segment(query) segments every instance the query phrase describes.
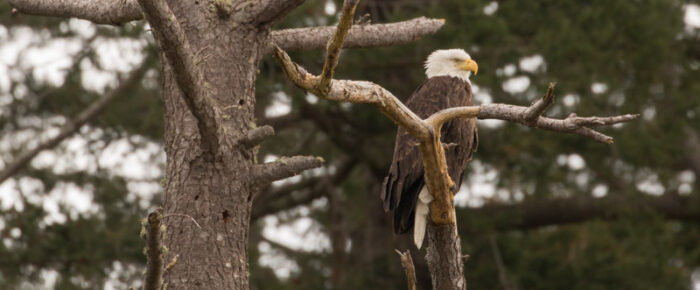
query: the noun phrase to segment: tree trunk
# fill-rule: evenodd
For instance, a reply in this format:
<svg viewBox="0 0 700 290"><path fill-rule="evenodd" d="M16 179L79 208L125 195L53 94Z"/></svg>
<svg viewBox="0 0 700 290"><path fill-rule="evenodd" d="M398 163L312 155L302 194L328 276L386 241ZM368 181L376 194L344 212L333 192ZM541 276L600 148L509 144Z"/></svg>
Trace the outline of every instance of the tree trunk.
<svg viewBox="0 0 700 290"><path fill-rule="evenodd" d="M209 152L198 144L200 138L196 120L187 107L172 70L162 54L164 84L163 97L165 109L165 148L167 157L164 205L164 222L167 227L164 243L168 249L165 259L166 263L178 255L178 263L165 274L166 289L248 289L248 252L247 245L253 193L257 190L250 182L250 169L254 162L255 149L246 149L240 146L229 152ZM242 136L253 122L253 113L256 70L268 35L267 31L229 21L210 19L214 14L208 13L209 5L207 1L168 1L169 6L182 26L200 65L206 82L206 88L221 106L229 133L235 137Z"/></svg>
<svg viewBox="0 0 700 290"><path fill-rule="evenodd" d="M466 280L464 276L463 265L462 261L454 259L462 259L460 238L457 232L456 224L437 225L429 221L427 234L428 238L428 245L426 257L429 267L431 275L432 285L434 290L453 290L458 289L463 290L467 289Z"/></svg>

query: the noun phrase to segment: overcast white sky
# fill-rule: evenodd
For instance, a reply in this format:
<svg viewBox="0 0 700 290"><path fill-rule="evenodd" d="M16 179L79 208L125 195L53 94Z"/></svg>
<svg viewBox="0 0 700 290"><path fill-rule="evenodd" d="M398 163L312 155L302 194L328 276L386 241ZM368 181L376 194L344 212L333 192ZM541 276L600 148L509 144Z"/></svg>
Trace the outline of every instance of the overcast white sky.
<svg viewBox="0 0 700 290"><path fill-rule="evenodd" d="M112 175L125 177L128 181L129 201L139 201L143 209L151 208L150 198L162 190L158 181L163 175L164 154L161 146L138 136L127 137L108 144L99 140L103 133L100 129L87 126L77 135L65 141L54 150L45 151L32 161L31 166L53 170L58 173L80 171L95 172L99 169L106 170ZM22 27L9 28L0 25L0 115L3 107L14 99L26 98L27 89L20 87L13 92L9 91L10 80L21 81L26 77L23 72L29 69L35 79L57 86L62 84L74 55L82 49L83 40L91 38L95 33L95 26L87 21L69 19L60 26L62 30L75 32L78 36L74 38L51 39L48 32ZM42 224L64 223L68 216L87 215L100 215L100 209L93 201L93 189L70 183L60 183L47 193L40 181L27 177L19 178L12 178L0 185L0 210L15 209L21 211L25 205L22 196L30 203L43 206L47 213ZM79 65L85 72L82 79L84 87L97 92L103 92L116 85L117 73L128 72L143 61L143 47L148 45L146 36L139 40L129 39L105 39L99 37L91 44L98 54L100 68L86 59ZM309 206L301 206L286 213L300 217L290 222L281 222L277 216L269 216L263 219L265 225L263 236L271 241L304 251L330 251L329 240L314 220L308 216L311 208L324 208L327 202L322 197ZM476 160L469 165L475 170L454 200L458 206L479 207L488 199L521 200L525 193L521 190L511 192L497 188L498 171ZM27 129L0 137L0 152L35 146L38 142L58 133L58 128L67 121L61 115L46 119L31 117L23 119L21 123L44 129ZM518 63L504 64L495 71L504 78L503 89L508 93L529 98L530 78L519 73L547 71L546 60L540 55L532 55L521 59ZM279 277L288 277L298 269L296 264L265 242L258 244L262 254L259 262L274 269ZM571 171L575 182L581 186L587 185L590 174L581 155L563 153L557 157L557 164ZM665 187L652 172L640 172L637 187L644 192L657 195L665 191ZM269 116L282 115L290 113L290 99L280 91L265 113ZM700 5L686 5L684 19L688 32L700 28ZM118 272L137 273L141 269L115 262L111 269L113 274L105 289L123 288L118 281ZM689 193L696 176L691 171L679 173L680 193ZM488 91L479 87L478 80L473 80L475 96L478 103L491 103L492 99ZM605 184L590 185L592 195L599 197L605 196L609 190ZM2 242L7 246L12 246L15 239L21 236L21 230L15 227ZM565 95L562 99L565 107L575 107L581 98L576 95ZM592 94L606 94L607 84L593 83L590 88ZM44 286L50 289L56 276L51 270L42 274L46 279ZM483 8L483 13L490 15L498 11L498 2L493 2ZM501 120L480 121L480 126L493 128L503 125ZM700 270L693 274L695 288L700 290ZM6 154L0 157L0 169L13 157ZM336 6L330 2L325 8L328 15L336 12ZM88 144L99 149L97 155L90 152ZM309 174L322 174L333 168L315 171ZM653 118L654 112L645 112L644 118ZM6 227L4 221L0 218L0 231ZM299 181L300 176L280 183ZM265 160L273 160L277 156L264 156ZM315 96L307 96L311 101L316 102ZM60 207L68 209L67 213L61 212Z"/></svg>

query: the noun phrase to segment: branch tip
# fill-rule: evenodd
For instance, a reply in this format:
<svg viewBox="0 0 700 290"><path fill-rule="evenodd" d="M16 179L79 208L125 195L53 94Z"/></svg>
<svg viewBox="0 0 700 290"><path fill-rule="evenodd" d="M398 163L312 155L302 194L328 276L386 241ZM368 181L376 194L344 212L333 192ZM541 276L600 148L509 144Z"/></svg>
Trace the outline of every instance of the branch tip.
<svg viewBox="0 0 700 290"><path fill-rule="evenodd" d="M329 41L327 47L327 52L320 79L317 85L317 90L326 96L330 90L330 85L334 72L339 60L339 54L349 30L353 23L353 19L357 4L358 4L359 0L345 0L340 20L333 36Z"/></svg>
<svg viewBox="0 0 700 290"><path fill-rule="evenodd" d="M281 157L276 161L267 163L254 165L251 170L253 178L258 185L262 185L270 182L287 178L298 174L304 171L322 166L324 162L323 158L310 156L295 156L293 157Z"/></svg>
<svg viewBox="0 0 700 290"><path fill-rule="evenodd" d="M263 142L266 138L275 134L274 127L267 125L259 127L249 130L245 136L241 137L237 143L242 145L248 149L252 148L258 145Z"/></svg>

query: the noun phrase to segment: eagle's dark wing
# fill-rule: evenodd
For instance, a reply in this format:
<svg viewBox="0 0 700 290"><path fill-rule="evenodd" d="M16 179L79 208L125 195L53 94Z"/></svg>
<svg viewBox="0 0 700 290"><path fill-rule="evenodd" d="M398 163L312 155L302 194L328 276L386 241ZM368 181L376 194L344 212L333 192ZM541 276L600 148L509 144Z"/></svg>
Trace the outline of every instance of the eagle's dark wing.
<svg viewBox="0 0 700 290"><path fill-rule="evenodd" d="M397 134L392 163L389 172L384 181L381 196L385 210L394 212L394 231L398 234L407 233L413 226L416 203L420 191L424 185L424 169L418 146L418 141L400 127ZM445 76L429 78L418 88L406 103L407 107L420 117L425 118L438 111L449 107L468 106L474 104L470 85L458 78ZM456 143L457 145L447 150L446 155L448 170L451 177L458 187L461 183L461 177L466 163L471 157L476 148L477 142L476 125L474 119L457 119L444 124L441 130L441 142L446 143Z"/></svg>

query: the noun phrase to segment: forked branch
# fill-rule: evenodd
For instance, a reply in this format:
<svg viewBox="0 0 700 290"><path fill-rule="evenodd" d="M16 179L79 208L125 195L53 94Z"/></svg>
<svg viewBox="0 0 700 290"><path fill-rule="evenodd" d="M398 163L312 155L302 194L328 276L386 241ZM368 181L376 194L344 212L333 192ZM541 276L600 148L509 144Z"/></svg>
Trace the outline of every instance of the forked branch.
<svg viewBox="0 0 700 290"><path fill-rule="evenodd" d="M456 221L450 188L451 184L448 176L443 146L437 134L445 122L458 118L498 119L521 123L532 127L561 132L578 134L603 142L612 143L612 138L588 128L592 126L608 125L630 121L638 115L626 115L606 118L596 117L581 118L573 114L562 120L540 117L553 101L553 84L551 84L545 96L528 107L499 104L451 108L440 111L423 120L410 110L392 94L377 84L364 81L332 80L333 72L337 64L339 52L353 21L346 21L352 18L357 0L345 0L341 19L327 48L327 56L320 76L311 75L302 67L293 62L281 48L275 46L275 57L280 63L287 77L299 87L320 97L330 100L372 104L418 140L424 167L426 185L434 200L430 205L431 224L428 233L430 254L428 259L435 289L466 289L464 277L460 243L456 230ZM440 270L449 268L455 271Z"/></svg>

